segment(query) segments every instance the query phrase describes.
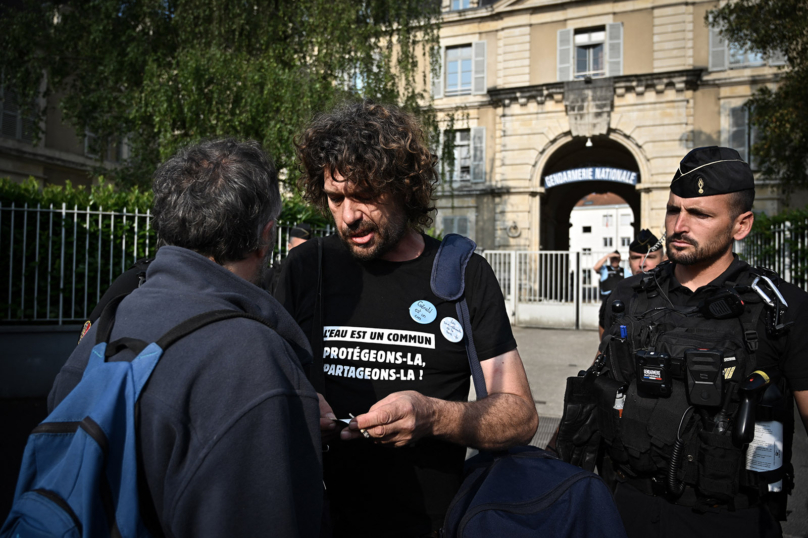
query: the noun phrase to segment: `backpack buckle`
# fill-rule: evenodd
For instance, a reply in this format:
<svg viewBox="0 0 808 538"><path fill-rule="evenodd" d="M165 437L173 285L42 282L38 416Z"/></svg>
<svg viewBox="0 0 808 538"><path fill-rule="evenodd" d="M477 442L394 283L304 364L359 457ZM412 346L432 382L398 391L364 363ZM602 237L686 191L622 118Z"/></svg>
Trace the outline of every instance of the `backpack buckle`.
<svg viewBox="0 0 808 538"><path fill-rule="evenodd" d="M748 348L751 352L757 351L759 343L758 335L756 330L748 330L744 332L744 337L746 344Z"/></svg>

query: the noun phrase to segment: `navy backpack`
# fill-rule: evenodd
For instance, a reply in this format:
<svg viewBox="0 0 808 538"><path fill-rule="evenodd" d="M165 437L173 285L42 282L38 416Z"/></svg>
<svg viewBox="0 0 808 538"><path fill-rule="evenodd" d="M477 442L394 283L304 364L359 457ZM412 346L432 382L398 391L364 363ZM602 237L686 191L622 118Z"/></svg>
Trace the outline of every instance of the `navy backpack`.
<svg viewBox="0 0 808 538"><path fill-rule="evenodd" d="M150 536L140 516L138 492L135 426L135 405L142 390L164 351L177 340L210 323L237 317L246 317L267 324L263 319L239 311L221 310L197 315L176 326L153 344L124 337L108 344L117 306L124 297L110 301L98 322L96 340L81 381L44 421L34 429L26 445L12 509L0 532L0 538L91 537L133 538ZM138 354L132 361L106 362L125 347Z"/></svg>
<svg viewBox="0 0 808 538"><path fill-rule="evenodd" d="M446 538L488 538L498 536L510 538L534 537L573 538L625 538L625 530L609 489L599 476L562 461L537 447L523 446L496 453L483 452L467 460L465 479L447 512L441 535ZM448 234L443 240L435 259L431 277L432 292L443 300L456 301L457 314L464 330L464 340L477 396L480 400L487 395L484 377L473 342L470 318L464 295L465 268L477 245L469 239L455 234Z"/></svg>

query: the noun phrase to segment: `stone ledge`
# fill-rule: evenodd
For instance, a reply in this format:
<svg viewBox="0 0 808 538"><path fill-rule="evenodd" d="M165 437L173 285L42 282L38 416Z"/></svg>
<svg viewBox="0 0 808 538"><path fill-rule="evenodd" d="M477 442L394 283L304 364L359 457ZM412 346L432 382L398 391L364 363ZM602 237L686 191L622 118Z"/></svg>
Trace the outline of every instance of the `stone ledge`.
<svg viewBox="0 0 808 538"><path fill-rule="evenodd" d="M662 93L668 88L672 88L679 92L697 89L702 80L705 69L682 70L636 75L623 75L613 78L615 96L621 97L632 91L640 96L648 91ZM541 105L550 98L556 102L563 102L565 97L565 82L555 82L551 83L500 89L495 88L488 91L491 102L494 106L509 106L514 103L518 103L522 106L527 105L529 101L534 100ZM594 83L605 79L592 79Z"/></svg>

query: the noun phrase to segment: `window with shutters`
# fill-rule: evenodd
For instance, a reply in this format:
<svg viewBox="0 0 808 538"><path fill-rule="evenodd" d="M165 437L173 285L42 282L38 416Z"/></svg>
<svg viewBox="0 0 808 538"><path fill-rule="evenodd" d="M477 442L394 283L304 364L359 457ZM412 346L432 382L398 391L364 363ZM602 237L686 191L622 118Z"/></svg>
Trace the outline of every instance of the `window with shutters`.
<svg viewBox="0 0 808 538"><path fill-rule="evenodd" d="M730 69L736 69L768 65L773 66L785 65L785 56L781 53L776 51L767 56L763 54L746 50L743 46L733 43L728 43L721 34L720 28L711 27L709 33L709 71L720 71Z"/></svg>
<svg viewBox="0 0 808 538"><path fill-rule="evenodd" d="M20 106L18 95L13 91L0 85L0 135L4 137L30 143L33 143L36 118L24 114Z"/></svg>
<svg viewBox="0 0 808 538"><path fill-rule="evenodd" d="M469 219L465 216L444 216L442 219L443 231L443 235L451 233L456 233L467 237L469 233Z"/></svg>
<svg viewBox="0 0 808 538"><path fill-rule="evenodd" d="M451 166L445 165L444 170L448 178L454 181L485 182L485 127L476 127L469 129L446 131L442 134L444 140L449 136L453 137L453 153L454 161Z"/></svg>
<svg viewBox="0 0 808 538"><path fill-rule="evenodd" d="M605 76L606 72L605 46L606 36L605 27L601 27L596 29L580 30L576 30L574 34L574 78L595 77L600 77Z"/></svg>
<svg viewBox="0 0 808 538"><path fill-rule="evenodd" d="M609 227L613 226L614 222L614 216L610 214L605 214L604 216L603 214L602 225L605 227Z"/></svg>
<svg viewBox="0 0 808 538"><path fill-rule="evenodd" d="M622 75L623 65L623 30L622 23L610 23L600 27L576 29L563 29L558 31L557 38L557 79L562 81L592 77L617 76Z"/></svg>
<svg viewBox="0 0 808 538"><path fill-rule="evenodd" d="M621 237L621 246L624 247L629 247L631 243L631 238L629 237Z"/></svg>
<svg viewBox="0 0 808 538"><path fill-rule="evenodd" d="M606 247L612 247L613 245L613 238L611 237L604 237L603 240L603 246Z"/></svg>
<svg viewBox="0 0 808 538"><path fill-rule="evenodd" d="M483 41L478 41L467 45L448 47L441 49L442 64L439 71L433 73L432 86L433 98L438 98L465 95L482 95L487 93L486 66L487 43Z"/></svg>

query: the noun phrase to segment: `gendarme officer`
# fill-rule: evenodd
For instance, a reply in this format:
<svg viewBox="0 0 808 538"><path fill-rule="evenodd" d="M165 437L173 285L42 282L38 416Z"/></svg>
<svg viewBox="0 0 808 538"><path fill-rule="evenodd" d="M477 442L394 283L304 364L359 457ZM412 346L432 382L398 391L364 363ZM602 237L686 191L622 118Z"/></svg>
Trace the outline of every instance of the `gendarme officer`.
<svg viewBox="0 0 808 538"><path fill-rule="evenodd" d="M684 157L672 180L665 222L668 263L622 281L608 299L606 330L595 365L580 379L591 389L597 433L589 441L599 442L617 477L615 498L630 537L730 536L734 537L779 536L794 472L790 463L794 399L804 423L808 418L808 295L765 269L751 267L732 253L733 241L745 239L753 224L754 179L750 168L733 149L717 147L696 148ZM570 446L559 434L559 452L566 457Z"/></svg>

